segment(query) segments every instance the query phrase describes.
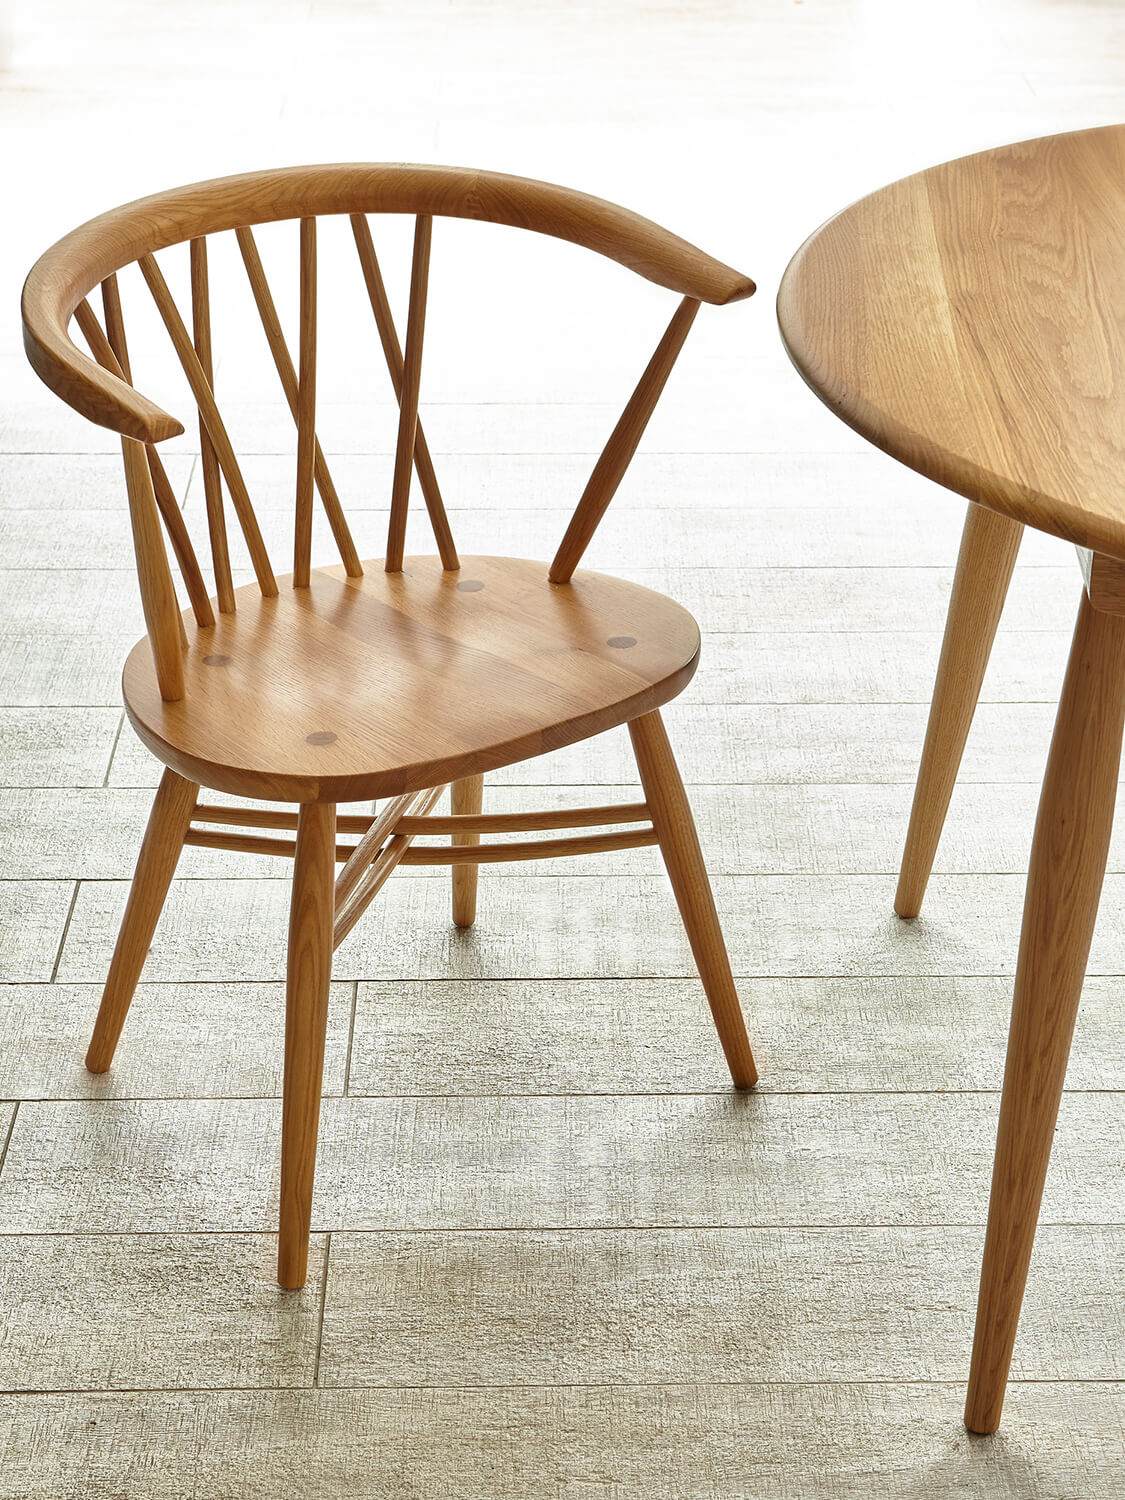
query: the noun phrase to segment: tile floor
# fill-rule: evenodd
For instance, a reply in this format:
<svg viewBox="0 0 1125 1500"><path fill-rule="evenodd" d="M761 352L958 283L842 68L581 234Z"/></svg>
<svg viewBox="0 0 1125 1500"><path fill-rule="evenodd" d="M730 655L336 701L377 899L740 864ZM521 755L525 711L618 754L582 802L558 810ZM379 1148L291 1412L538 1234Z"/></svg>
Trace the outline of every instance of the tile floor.
<svg viewBox="0 0 1125 1500"><path fill-rule="evenodd" d="M573 4L557 0L194 0L21 0L2 11L0 105L7 220L0 250L0 782L0 1495L5 1500L656 1497L698 1500L1101 1500L1125 1488L1125 1031L1125 834L1115 844L1003 1430L972 1440L959 1426L1026 854L1079 576L1066 547L1028 537L924 918L902 925L889 906L962 513L961 503L864 446L817 405L783 359L770 304L788 253L831 210L910 169L1005 140L1120 119L1125 111L1125 9L1118 3L843 0ZM286 884L276 865L194 850L183 860L115 1068L96 1079L80 1063L158 768L123 725L116 679L140 620L114 439L60 407L23 364L14 307L20 278L45 244L94 211L173 183L275 163L352 158L472 163L563 181L630 204L751 272L762 290L746 305L704 313L590 560L676 594L706 630L704 666L667 718L689 783L763 1075L754 1097L731 1094L667 887L648 850L567 868L486 868L474 932L451 929L446 878L404 870L337 955L310 1278L300 1294L273 1282ZM662 294L573 249L459 225L437 235L423 414L461 546L544 554L670 309ZM367 344L322 378L322 433L359 534L377 554L394 432L370 329ZM218 370L268 537L285 534L292 441L244 307L232 303ZM616 735L489 777L492 808L633 795L627 741ZM191 521L202 511L191 436L169 444L169 470ZM328 290L325 320L355 326L355 272ZM148 389L187 408L155 350ZM391 237L388 274L399 297L403 259Z"/></svg>

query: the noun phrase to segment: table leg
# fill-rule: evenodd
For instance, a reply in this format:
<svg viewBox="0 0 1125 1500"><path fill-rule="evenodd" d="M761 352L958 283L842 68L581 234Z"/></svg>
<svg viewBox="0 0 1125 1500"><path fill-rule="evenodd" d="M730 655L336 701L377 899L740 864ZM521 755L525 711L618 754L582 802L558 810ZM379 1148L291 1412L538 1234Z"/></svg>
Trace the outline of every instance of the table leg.
<svg viewBox="0 0 1125 1500"><path fill-rule="evenodd" d="M1083 592L1042 790L1027 884L965 1419L971 1432L992 1432L998 1427L1074 1026L1102 887L1115 804L1125 709L1125 617L1097 612Z"/></svg>
<svg viewBox="0 0 1125 1500"><path fill-rule="evenodd" d="M936 853L1024 529L1021 524L971 502L966 517L911 814L894 907L900 917L918 916Z"/></svg>

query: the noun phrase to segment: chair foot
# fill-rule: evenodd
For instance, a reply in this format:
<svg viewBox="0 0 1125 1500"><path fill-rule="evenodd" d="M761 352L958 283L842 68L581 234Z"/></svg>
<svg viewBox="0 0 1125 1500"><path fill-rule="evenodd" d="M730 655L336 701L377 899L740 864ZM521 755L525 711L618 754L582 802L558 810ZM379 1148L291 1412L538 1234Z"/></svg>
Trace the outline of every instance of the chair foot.
<svg viewBox="0 0 1125 1500"><path fill-rule="evenodd" d="M691 810L660 714L654 711L628 724L649 811L735 1087L746 1089L753 1087L758 1077Z"/></svg>
<svg viewBox="0 0 1125 1500"><path fill-rule="evenodd" d="M1125 618L1095 612L1083 593L1042 790L1027 885L964 1425L974 1432L989 1433L999 1424L1068 1057L1100 897L1115 806L1125 708Z"/></svg>
<svg viewBox="0 0 1125 1500"><path fill-rule="evenodd" d="M918 915L929 878L1023 534L1024 526L984 507L970 503L965 523L894 905L897 914L908 919Z"/></svg>
<svg viewBox="0 0 1125 1500"><path fill-rule="evenodd" d="M197 801L199 787L166 768L154 800L86 1058L86 1067L93 1073L104 1073L110 1066L170 886Z"/></svg>
<svg viewBox="0 0 1125 1500"><path fill-rule="evenodd" d="M479 866L475 864L462 864L452 866L452 911L454 924L463 928L471 927L475 921L478 883ZM477 775L454 781L450 786L451 813L455 815L479 814L482 810L484 777ZM471 846L480 844L480 833L452 834L452 846Z"/></svg>
<svg viewBox="0 0 1125 1500"><path fill-rule="evenodd" d="M306 1277L333 945L336 809L332 804L303 804L299 810L290 916L287 972L278 1279L284 1288L302 1287Z"/></svg>

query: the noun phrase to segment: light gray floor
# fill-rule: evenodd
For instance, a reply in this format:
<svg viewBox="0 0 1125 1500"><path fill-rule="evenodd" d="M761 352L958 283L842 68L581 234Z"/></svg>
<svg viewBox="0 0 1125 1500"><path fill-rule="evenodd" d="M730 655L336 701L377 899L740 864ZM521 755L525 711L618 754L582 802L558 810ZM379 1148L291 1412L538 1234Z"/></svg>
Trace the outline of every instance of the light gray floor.
<svg viewBox="0 0 1125 1500"><path fill-rule="evenodd" d="M890 905L963 505L865 446L816 404L780 353L770 305L788 253L834 208L896 176L967 150L1125 115L1123 5L832 0L710 5L193 0L26 0L7 7L7 69L0 79L6 224L0 243L0 600L0 1496L23 1500L591 1496L775 1500L1118 1497L1125 1472L1125 1029L1125 834L1115 842L1003 1430L982 1441L959 1427L1023 877L1079 574L1066 547L1028 538L923 918L902 925ZM732 310L706 310L589 561L674 593L697 613L707 638L699 677L667 717L696 809L763 1076L756 1096L731 1094L667 885L648 850L566 867L486 867L474 933L451 929L446 876L402 871L337 955L309 1284L297 1294L273 1282L286 893L281 866L189 850L157 937L117 1064L96 1079L80 1063L158 769L122 723L117 678L140 621L115 441L62 408L26 370L13 311L20 276L51 239L96 210L177 182L276 162L349 159L432 160L489 166L572 183L644 211L754 274L760 296ZM572 248L438 223L423 412L461 547L544 555L672 306L664 296ZM325 286L325 322L353 323L371 347L321 377L324 442L366 550L378 553L394 428L354 272ZM267 537L283 547L292 478L289 431L244 305L234 306L218 368ZM618 734L489 777L489 807L635 796L626 738ZM169 471L193 523L203 504L190 435L169 445ZM157 360L148 387L185 415L185 399ZM388 271L400 306L403 262L392 238ZM262 378L260 399L235 374L244 358Z"/></svg>

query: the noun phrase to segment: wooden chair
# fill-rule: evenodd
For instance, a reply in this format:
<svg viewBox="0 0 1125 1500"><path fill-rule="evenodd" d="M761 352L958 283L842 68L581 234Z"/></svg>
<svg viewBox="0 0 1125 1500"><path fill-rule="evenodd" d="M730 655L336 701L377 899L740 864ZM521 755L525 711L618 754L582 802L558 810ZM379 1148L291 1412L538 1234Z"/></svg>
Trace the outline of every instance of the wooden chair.
<svg viewBox="0 0 1125 1500"><path fill-rule="evenodd" d="M278 1280L290 1288L305 1283L331 957L398 863L450 865L454 922L473 924L479 863L556 857L659 844L736 1087L751 1088L757 1076L693 821L659 709L688 685L697 664L700 634L691 615L659 593L576 567L626 470L702 300L720 305L752 295L754 283L651 222L601 200L545 183L496 174L422 166L352 165L271 170L174 189L109 212L66 235L35 264L23 291L27 357L46 384L87 418L120 434L147 637L128 656L123 683L127 713L142 741L164 764L87 1057L92 1072L109 1067L183 844L294 859L288 950ZM504 557L458 557L418 414L432 220L445 216L527 228L597 251L682 298L592 473L550 567ZM385 560L361 564L316 432L317 220L346 214L400 411ZM207 241L233 231L296 430L293 573L276 575L213 386ZM214 588L210 594L157 448L184 428L133 386L116 272L137 261L196 401ZM483 814L483 773L576 742L627 723L644 791L644 802L540 813ZM293 361L264 272L252 226L298 220L300 343ZM392 318L367 214L414 215L414 245L404 349ZM404 557L408 499L415 470L436 541L437 557ZM158 265L155 253L187 241L190 264L190 330ZM257 582L235 588L229 556L226 495L246 542ZM342 564L312 566L314 495L319 493ZM201 803L200 788L296 805L291 813ZM336 816L338 802L388 798L375 816ZM481 843L481 834L579 830L558 838ZM191 608L181 613L161 526L175 555ZM67 333L73 316L95 359L82 354ZM86 299L100 283L104 326ZM448 784L451 815L431 812Z"/></svg>

